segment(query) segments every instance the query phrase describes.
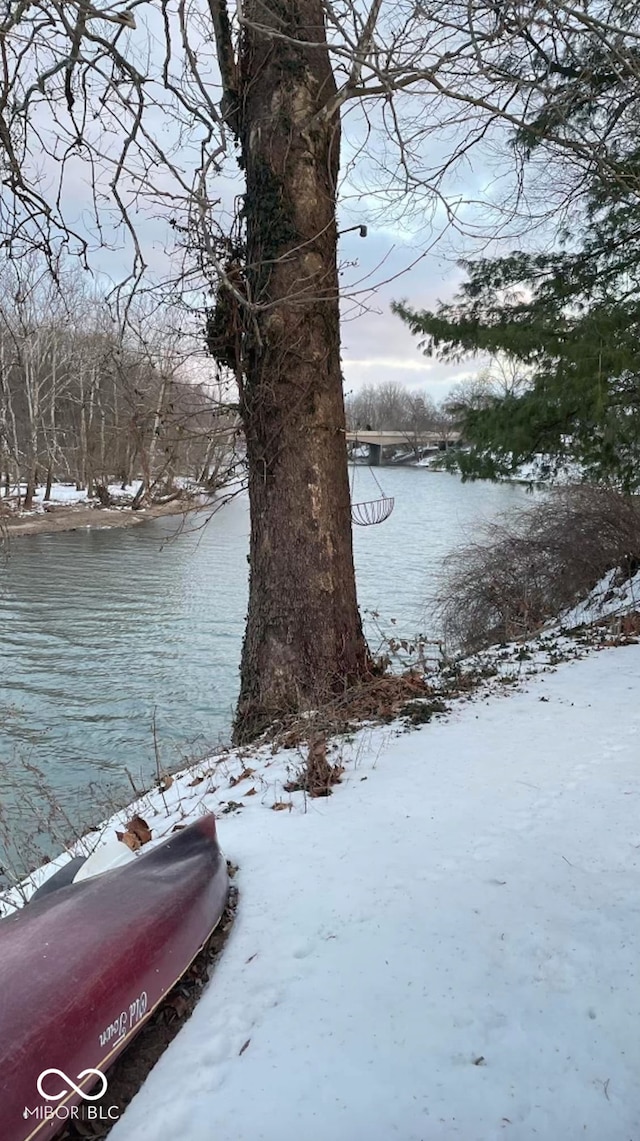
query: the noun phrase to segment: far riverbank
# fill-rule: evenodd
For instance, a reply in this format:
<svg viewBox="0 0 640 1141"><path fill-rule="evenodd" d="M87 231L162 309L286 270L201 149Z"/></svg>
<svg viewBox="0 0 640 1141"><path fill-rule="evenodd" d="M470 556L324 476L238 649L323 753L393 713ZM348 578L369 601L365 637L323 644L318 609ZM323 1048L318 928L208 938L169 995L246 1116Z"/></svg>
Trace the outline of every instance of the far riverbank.
<svg viewBox="0 0 640 1141"><path fill-rule="evenodd" d="M89 505L84 504L58 505L49 510L28 514L0 517L0 532L4 531L11 539L43 534L73 531L85 528L122 528L131 527L148 520L170 515L185 514L201 508L202 502L194 498L182 498L163 504L156 504L133 511L128 507L105 508L97 504Z"/></svg>

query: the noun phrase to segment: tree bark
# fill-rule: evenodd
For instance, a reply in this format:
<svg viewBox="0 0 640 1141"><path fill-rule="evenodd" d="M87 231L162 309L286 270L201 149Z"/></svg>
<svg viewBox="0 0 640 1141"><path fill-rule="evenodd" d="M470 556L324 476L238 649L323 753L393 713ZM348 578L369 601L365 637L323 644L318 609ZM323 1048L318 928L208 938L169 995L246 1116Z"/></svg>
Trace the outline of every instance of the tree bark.
<svg viewBox="0 0 640 1141"><path fill-rule="evenodd" d="M51 498L54 462L58 452L57 437L57 425L56 421L58 393L58 340L54 338L51 347L51 362L50 383L48 395L49 407L49 425L43 412L42 429L43 438L48 455L46 485L44 495L44 502L49 502Z"/></svg>
<svg viewBox="0 0 640 1141"><path fill-rule="evenodd" d="M28 344L25 349L24 381L25 385L26 405L28 418L27 437L26 491L23 505L26 510L31 510L38 482L38 426L40 415L40 387L37 372L37 354L32 344Z"/></svg>
<svg viewBox="0 0 640 1141"><path fill-rule="evenodd" d="M235 724L235 740L249 740L283 714L313 707L370 673L371 665L356 601L340 358L339 296L337 266L336 196L341 132L338 115L324 120L319 113L336 91L327 48L306 45L325 41L322 0L250 0L245 6L246 19L301 39L297 44L246 27L240 63L241 108L240 141L246 179L245 214L247 230L246 289L251 308L245 316L241 409L247 444L251 517L249 610L241 663L241 688Z"/></svg>
<svg viewBox="0 0 640 1141"><path fill-rule="evenodd" d="M162 375L153 417L151 436L147 456L145 474L146 481L150 491L154 487L156 479L156 455L158 443L162 428L163 416L168 385L168 379L167 375Z"/></svg>
<svg viewBox="0 0 640 1141"><path fill-rule="evenodd" d="M5 498L10 496L11 474L13 472L13 479L18 495L18 501L20 501L20 467L19 458L20 454L16 416L14 410L10 379L10 361L7 357L2 339L0 339L0 388L2 392L2 400L4 412L6 433L5 440L6 445L7 463L5 482Z"/></svg>

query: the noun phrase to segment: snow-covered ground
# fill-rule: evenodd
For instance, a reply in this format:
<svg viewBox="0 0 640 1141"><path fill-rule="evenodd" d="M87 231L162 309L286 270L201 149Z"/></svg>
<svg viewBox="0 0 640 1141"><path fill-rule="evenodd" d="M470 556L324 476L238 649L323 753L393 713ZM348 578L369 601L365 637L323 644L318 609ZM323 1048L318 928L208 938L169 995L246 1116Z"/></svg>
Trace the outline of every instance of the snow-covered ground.
<svg viewBox="0 0 640 1141"><path fill-rule="evenodd" d="M342 782L326 800L284 790L305 751L259 749L220 753L135 805L159 839L196 814L215 810L224 852L238 867L239 911L220 963L192 1018L167 1050L111 1134L114 1141L482 1141L507 1137L517 1141L637 1141L640 1135L640 986L638 962L640 839L640 644L600 648L560 635L556 627L530 643L481 654L467 665L488 675L479 688L418 730L401 721L362 730L335 743L330 758L346 766ZM617 587L611 581L601 599L562 619L563 629L599 615L626 591L629 610L640 582Z"/></svg>
<svg viewBox="0 0 640 1141"><path fill-rule="evenodd" d="M640 609L640 571L630 578L621 575L620 571L614 569L608 572L587 597L577 605L561 615L558 623L554 624L563 630L570 630L582 625L586 625L636 612Z"/></svg>
<svg viewBox="0 0 640 1141"><path fill-rule="evenodd" d="M290 751L224 755L176 779L164 798L156 792L140 806L158 836L195 813L216 809L225 854L239 865L240 910L221 962L194 1015L167 1051L111 1134L113 1141L385 1141L489 1141L495 1139L634 1141L640 1134L640 986L638 976L640 804L640 645L604 649L524 680L517 691L493 682L444 718L408 732L399 725L366 729L340 747L346 775L329 799L309 800L282 787L301 756Z"/></svg>
<svg viewBox="0 0 640 1141"><path fill-rule="evenodd" d="M78 489L75 484L53 483L49 503L53 506L70 506L81 505L95 500L88 500L87 489ZM137 480L123 488L121 484L113 484L108 487L109 494L116 500L123 497L131 498L139 491L141 481ZM44 509L44 503L45 487L41 486L35 491L32 513L41 513ZM21 485L19 492L22 497L26 494L26 485ZM21 514L29 514L22 509Z"/></svg>
<svg viewBox="0 0 640 1141"><path fill-rule="evenodd" d="M581 483L584 477L584 468L573 460L568 459L553 470L551 458L543 454L537 454L533 460L518 467L511 478L518 481L536 483L548 481L555 486L567 486ZM549 476L550 469L554 472L551 480Z"/></svg>
<svg viewBox="0 0 640 1141"><path fill-rule="evenodd" d="M568 486L581 483L585 473L581 466L570 459L558 467L550 479L550 457L538 453L530 462L519 465L510 476L497 478L508 481L537 484L546 483L556 486ZM415 466L441 468L446 461L446 456L453 453L435 452L437 453L422 458Z"/></svg>
<svg viewBox="0 0 640 1141"><path fill-rule="evenodd" d="M89 506L98 504L98 497L89 498L86 489L78 489L74 483L53 483L49 500L45 503L45 487L41 486L35 492L32 509L26 512L22 506L17 512L23 516L40 515L48 508ZM142 481L138 479L129 484L111 483L107 489L113 501L113 507L130 506L130 502L140 489ZM174 478L175 487L188 492L204 492L209 495L203 485L187 476ZM244 484L238 476L226 482L224 492L226 496ZM26 485L23 484L13 489L13 493L22 497L26 494ZM14 504L12 500L5 501L0 498L0 507Z"/></svg>
<svg viewBox="0 0 640 1141"><path fill-rule="evenodd" d="M63 504L67 505L86 502L87 498L87 493L86 489L78 489L75 484L67 484L57 483L52 485L50 500L51 504ZM39 487L35 493L34 498L34 507L41 507L44 501L45 487ZM26 487L21 487L20 492L22 496L26 493Z"/></svg>

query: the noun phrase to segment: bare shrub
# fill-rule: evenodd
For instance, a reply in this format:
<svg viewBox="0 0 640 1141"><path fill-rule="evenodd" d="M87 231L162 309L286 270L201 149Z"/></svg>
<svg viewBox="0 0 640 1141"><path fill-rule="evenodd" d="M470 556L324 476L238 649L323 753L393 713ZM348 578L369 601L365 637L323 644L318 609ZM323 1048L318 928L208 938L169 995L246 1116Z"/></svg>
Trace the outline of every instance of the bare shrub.
<svg viewBox="0 0 640 1141"><path fill-rule="evenodd" d="M276 723L264 734L264 740L270 742L274 751L280 748L295 748L318 737L326 739L354 731L365 722L390 723L402 710L410 700L432 697L434 691L422 672L412 669L400 674L381 674L346 689L342 695L328 702L318 701L316 708L302 715L294 715L285 721ZM383 659L380 669L387 667Z"/></svg>
<svg viewBox="0 0 640 1141"><path fill-rule="evenodd" d="M472 652L495 642L508 641L534 633L544 622L587 595L608 570L619 567L626 577L640 567L640 500L606 489L581 486L568 489L554 489L536 504L506 514L481 529L477 538L448 557L445 585L438 602L446 640L459 651Z"/></svg>
<svg viewBox="0 0 640 1141"><path fill-rule="evenodd" d="M327 744L326 737L321 734L315 734L309 740L306 761L294 778L284 786L286 792L303 791L312 797L326 797L331 795L332 785L339 783L344 769L341 764L331 764L327 756Z"/></svg>
<svg viewBox="0 0 640 1141"><path fill-rule="evenodd" d="M46 773L28 757L13 753L8 759L0 759L0 918L14 888L25 903L32 890L24 881L33 870L47 864L60 853L73 847L77 854L88 855L93 845L88 838L99 833L97 822L107 819L124 806L123 790L93 782L72 793L69 789L64 792L53 785Z"/></svg>

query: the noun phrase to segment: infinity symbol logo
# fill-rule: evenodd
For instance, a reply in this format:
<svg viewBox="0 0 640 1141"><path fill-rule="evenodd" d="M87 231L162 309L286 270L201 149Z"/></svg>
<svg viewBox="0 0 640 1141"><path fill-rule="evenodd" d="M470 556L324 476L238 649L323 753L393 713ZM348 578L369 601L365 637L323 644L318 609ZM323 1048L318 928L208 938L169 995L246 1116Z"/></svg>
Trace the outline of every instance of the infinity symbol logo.
<svg viewBox="0 0 640 1141"><path fill-rule="evenodd" d="M47 1101L60 1101L68 1092L73 1091L85 1100L90 1101L97 1101L105 1094L108 1087L107 1079L101 1071L91 1068L81 1071L77 1076L78 1082L90 1075L100 1080L102 1088L97 1093L87 1094L67 1075L57 1068L51 1068L42 1072L37 1079L37 1088L40 1095ZM46 1093L43 1088L43 1081L50 1075L56 1075L66 1083L61 1092L54 1095Z"/></svg>

